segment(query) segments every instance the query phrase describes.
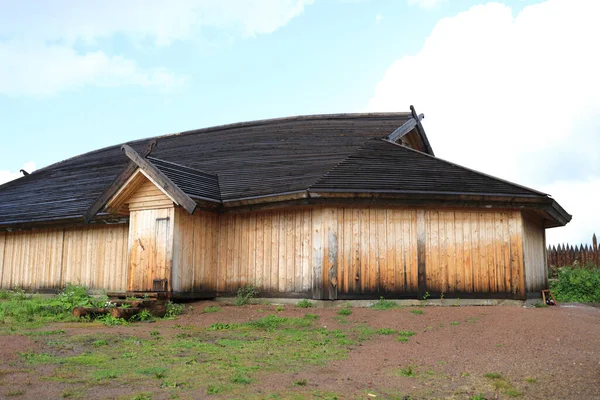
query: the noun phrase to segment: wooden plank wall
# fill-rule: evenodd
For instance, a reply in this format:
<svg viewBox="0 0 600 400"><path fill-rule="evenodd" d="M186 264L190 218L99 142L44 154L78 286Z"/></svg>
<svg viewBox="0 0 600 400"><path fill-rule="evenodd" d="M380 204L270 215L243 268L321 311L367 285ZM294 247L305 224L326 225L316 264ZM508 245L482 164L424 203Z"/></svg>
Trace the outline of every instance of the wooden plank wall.
<svg viewBox="0 0 600 400"><path fill-rule="evenodd" d="M25 289L59 289L68 283L79 284L93 289L124 290L126 283L128 224L116 225L92 225L87 227L46 229L0 233L0 287L7 289L18 287Z"/></svg>
<svg viewBox="0 0 600 400"><path fill-rule="evenodd" d="M139 185L134 192L126 201L129 206L129 211L146 210L151 209L168 208L173 207L173 201L167 196L155 185L151 181L144 177L145 178L144 182Z"/></svg>
<svg viewBox="0 0 600 400"><path fill-rule="evenodd" d="M520 212L504 212L490 211L486 212L444 211L431 211L425 211L426 237L426 275L427 283L426 290L432 294L488 293L492 294L507 293L520 296L524 295L523 255L522 236L522 218Z"/></svg>
<svg viewBox="0 0 600 400"><path fill-rule="evenodd" d="M217 214L197 210L193 215L189 215L182 207L176 207L175 212L175 224L172 268L173 288L174 292L200 292L205 291L212 292L216 291L218 256L217 238L218 234Z"/></svg>
<svg viewBox="0 0 600 400"><path fill-rule="evenodd" d="M153 279L167 279L171 285L171 273L173 242L174 206L169 208L165 208L131 211L130 215L128 243L129 255L129 265L127 277L127 290L149 291L153 290Z"/></svg>
<svg viewBox="0 0 600 400"><path fill-rule="evenodd" d="M215 290L221 292L235 292L241 285L252 284L264 293L307 294L314 290L316 298L334 298L340 293L416 293L417 273L415 234L416 210L403 210L315 207L300 209L288 209L217 216L207 212L197 212L192 216L180 211L176 214L177 226L175 243L182 242L181 251L175 244L174 269L174 282L181 291L194 290Z"/></svg>
<svg viewBox="0 0 600 400"><path fill-rule="evenodd" d="M539 223L528 218L524 218L523 225L524 234L523 239L525 267L526 285L526 289L528 293L539 292L548 287L548 275L546 250L545 241L545 229Z"/></svg>

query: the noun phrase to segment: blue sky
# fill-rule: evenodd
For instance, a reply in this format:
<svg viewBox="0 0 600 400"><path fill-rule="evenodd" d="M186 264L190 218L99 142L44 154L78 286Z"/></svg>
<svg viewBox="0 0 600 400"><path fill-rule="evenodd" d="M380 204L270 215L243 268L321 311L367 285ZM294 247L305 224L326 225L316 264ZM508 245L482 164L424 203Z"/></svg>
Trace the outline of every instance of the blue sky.
<svg viewBox="0 0 600 400"><path fill-rule="evenodd" d="M557 64L551 57L569 49L568 44L539 36L551 29L573 33L564 40L592 39L598 30L581 15L593 14L594 2L573 0L483 2L474 0L311 0L146 1L80 3L65 1L33 2L0 0L0 133L2 137L0 179L8 180L29 161L38 168L84 152L134 139L233 122L303 114L372 111L406 111L411 103L426 115L425 126L438 156L551 193L573 215L585 210L584 222L548 238L552 241L587 241L600 222L589 204L581 202L581 194L600 193L599 158L592 153L563 143L584 140L600 146L598 137L600 99L591 93L598 85L593 69L599 64L582 42L570 64ZM595 82L572 90L573 74ZM574 97L582 97L586 98L565 112ZM560 114L554 130L544 124ZM580 56L586 68L574 68ZM556 94L556 102L545 101Z"/></svg>

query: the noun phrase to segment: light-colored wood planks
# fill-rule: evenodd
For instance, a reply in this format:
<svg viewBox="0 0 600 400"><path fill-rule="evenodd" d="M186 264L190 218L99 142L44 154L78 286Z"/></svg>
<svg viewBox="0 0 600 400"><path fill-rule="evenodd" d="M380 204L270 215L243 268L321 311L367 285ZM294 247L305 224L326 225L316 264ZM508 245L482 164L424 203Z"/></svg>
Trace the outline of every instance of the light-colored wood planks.
<svg viewBox="0 0 600 400"><path fill-rule="evenodd" d="M547 267L547 261L545 243L545 231L539 222L528 218L523 218L523 242L525 269L525 283L527 292L539 292L544 289L547 289L548 284Z"/></svg>
<svg viewBox="0 0 600 400"><path fill-rule="evenodd" d="M149 180L144 177L145 180L137 187L134 193L129 196L125 203L129 205L130 211L144 210L149 209L168 208L173 207L173 201L167 196Z"/></svg>
<svg viewBox="0 0 600 400"><path fill-rule="evenodd" d="M78 284L94 289L124 290L126 285L127 245L128 226L124 224L116 225L95 225L83 227L44 229L5 233L0 233L0 287L7 289L18 287L29 290L38 289L58 289L64 287L67 283Z"/></svg>
<svg viewBox="0 0 600 400"><path fill-rule="evenodd" d="M523 248L520 242L522 236L520 211L481 211L427 210L426 215L426 233L427 237L426 258L427 291L438 294L467 293L510 293L514 295L524 295L522 282L523 260L522 256Z"/></svg>
<svg viewBox="0 0 600 400"><path fill-rule="evenodd" d="M175 286L177 291L210 291L233 292L243 285L254 284L262 293L308 293L312 291L315 298L336 298L339 293L351 293L400 292L405 293L416 292L417 278L416 246L414 236L416 232L416 211L399 209L369 209L324 207L286 209L238 214L217 215L198 211L191 216L176 209L176 220L173 270ZM191 261L186 249L191 247L195 255ZM369 227L364 233L360 227Z"/></svg>

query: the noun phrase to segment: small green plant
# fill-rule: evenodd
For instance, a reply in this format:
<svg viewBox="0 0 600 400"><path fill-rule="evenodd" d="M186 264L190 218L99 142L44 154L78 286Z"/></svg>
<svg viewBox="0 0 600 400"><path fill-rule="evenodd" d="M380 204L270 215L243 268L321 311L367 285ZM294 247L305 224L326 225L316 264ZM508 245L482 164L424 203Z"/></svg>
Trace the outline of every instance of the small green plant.
<svg viewBox="0 0 600 400"><path fill-rule="evenodd" d="M499 373L487 373L483 376L489 379L501 379L502 377L503 376Z"/></svg>
<svg viewBox="0 0 600 400"><path fill-rule="evenodd" d="M339 315L344 316L348 316L352 314L352 310L349 308L342 308L337 311L338 316Z"/></svg>
<svg viewBox="0 0 600 400"><path fill-rule="evenodd" d="M275 309L276 312L281 312L285 311L285 306L283 305L277 305Z"/></svg>
<svg viewBox="0 0 600 400"><path fill-rule="evenodd" d="M520 397L524 394L513 388L508 388L510 389L506 389L504 393L510 397Z"/></svg>
<svg viewBox="0 0 600 400"><path fill-rule="evenodd" d="M140 393L135 395L130 399L132 400L150 400L152 399L152 395L151 393L147 393L143 392L145 393Z"/></svg>
<svg viewBox="0 0 600 400"><path fill-rule="evenodd" d="M403 330L398 332L399 336L404 337L411 337L415 335L416 335L416 333L412 331Z"/></svg>
<svg viewBox="0 0 600 400"><path fill-rule="evenodd" d="M97 340L92 343L94 345L92 346L98 347L107 346L108 344L107 340L101 339L99 340Z"/></svg>
<svg viewBox="0 0 600 400"><path fill-rule="evenodd" d="M131 304L125 303L124 303L119 307L124 308L131 308Z"/></svg>
<svg viewBox="0 0 600 400"><path fill-rule="evenodd" d="M536 308L547 308L548 306L548 305L540 301L539 301L534 304L535 309Z"/></svg>
<svg viewBox="0 0 600 400"><path fill-rule="evenodd" d="M231 379L232 383L243 384L249 384L254 380L245 375L241 374L237 374Z"/></svg>
<svg viewBox="0 0 600 400"><path fill-rule="evenodd" d="M460 298L457 298L454 304L452 305L455 307L459 307L460 305Z"/></svg>
<svg viewBox="0 0 600 400"><path fill-rule="evenodd" d="M149 310L145 309L143 310L137 314L136 314L131 318L132 320L143 321L150 321L154 320L154 316L151 314Z"/></svg>
<svg viewBox="0 0 600 400"><path fill-rule="evenodd" d="M409 338L407 337L402 336L398 336L396 340L400 342L409 342Z"/></svg>
<svg viewBox="0 0 600 400"><path fill-rule="evenodd" d="M486 400L486 399L483 394L475 394L477 395L473 395L470 399L471 400Z"/></svg>
<svg viewBox="0 0 600 400"><path fill-rule="evenodd" d="M152 330L151 332L150 330L150 335L154 337L156 337L160 336L160 331L156 330Z"/></svg>
<svg viewBox="0 0 600 400"><path fill-rule="evenodd" d="M301 380L294 381L294 385L299 386L306 386L308 382L307 379L299 379Z"/></svg>
<svg viewBox="0 0 600 400"><path fill-rule="evenodd" d="M388 300L385 300L384 297L380 297L379 301L378 301L370 307L376 310L387 310L392 309L398 307L396 303L392 301Z"/></svg>
<svg viewBox="0 0 600 400"><path fill-rule="evenodd" d="M221 307L217 306L208 306L204 308L203 313L215 313L221 311Z"/></svg>
<svg viewBox="0 0 600 400"><path fill-rule="evenodd" d="M115 317L110 314L106 314L102 316L97 318L96 320L107 326L127 325L129 323L124 319Z"/></svg>
<svg viewBox="0 0 600 400"><path fill-rule="evenodd" d="M424 311L423 311L419 309L414 309L410 311L411 313L416 315L420 315L424 314Z"/></svg>
<svg viewBox="0 0 600 400"><path fill-rule="evenodd" d="M296 307L303 308L311 308L313 305L310 301L306 299L301 299L296 305Z"/></svg>
<svg viewBox="0 0 600 400"><path fill-rule="evenodd" d="M409 366L402 368L398 369L397 374L397 375L407 377L414 377L416 373L415 372L412 366L409 365Z"/></svg>
<svg viewBox="0 0 600 400"><path fill-rule="evenodd" d="M186 305L174 303L170 301L166 304L166 312L164 318L173 318L183 313Z"/></svg>
<svg viewBox="0 0 600 400"><path fill-rule="evenodd" d="M537 379L534 377L529 377L525 378L525 380L527 383L537 383Z"/></svg>
<svg viewBox="0 0 600 400"><path fill-rule="evenodd" d="M398 331L394 329L388 328L381 328L376 330L376 333L382 335L392 335L398 333Z"/></svg>
<svg viewBox="0 0 600 400"><path fill-rule="evenodd" d="M431 295L430 294L428 291L426 291L422 298L422 300L426 300L425 301L429 299Z"/></svg>
<svg viewBox="0 0 600 400"><path fill-rule="evenodd" d="M236 294L235 305L240 306L248 304L249 300L257 296L259 292L258 292L257 288L252 285L245 285L238 289Z"/></svg>
<svg viewBox="0 0 600 400"><path fill-rule="evenodd" d="M460 325L460 322L456 321L453 321L451 322L450 323L451 326L456 326Z"/></svg>

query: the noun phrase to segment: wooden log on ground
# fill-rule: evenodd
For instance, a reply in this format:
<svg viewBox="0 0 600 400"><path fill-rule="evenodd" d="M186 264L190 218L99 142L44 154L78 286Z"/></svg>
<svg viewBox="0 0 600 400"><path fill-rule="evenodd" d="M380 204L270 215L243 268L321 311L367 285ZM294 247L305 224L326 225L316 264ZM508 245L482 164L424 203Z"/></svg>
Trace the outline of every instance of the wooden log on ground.
<svg viewBox="0 0 600 400"><path fill-rule="evenodd" d="M130 307L132 308L113 307L111 311L111 315L116 318L122 318L127 320L137 314L141 311L141 308L136 308Z"/></svg>
<svg viewBox="0 0 600 400"><path fill-rule="evenodd" d="M100 315L106 314L110 311L109 310L108 308L104 308L84 307L75 307L72 312L73 316L77 317L92 316L92 317Z"/></svg>

